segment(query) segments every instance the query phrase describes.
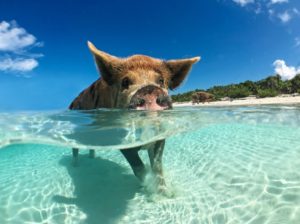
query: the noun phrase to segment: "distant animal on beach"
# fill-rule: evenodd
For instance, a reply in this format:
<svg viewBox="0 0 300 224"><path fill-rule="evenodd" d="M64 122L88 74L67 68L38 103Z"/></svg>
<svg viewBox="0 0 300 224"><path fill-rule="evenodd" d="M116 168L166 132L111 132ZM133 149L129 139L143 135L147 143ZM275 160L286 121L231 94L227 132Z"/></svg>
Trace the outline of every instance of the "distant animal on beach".
<svg viewBox="0 0 300 224"><path fill-rule="evenodd" d="M196 92L192 94L192 104L199 104L201 101L201 103L210 102L214 100L214 95L203 91L198 91L200 92Z"/></svg>
<svg viewBox="0 0 300 224"><path fill-rule="evenodd" d="M193 64L199 61L201 57L173 60L162 60L143 55L135 55L125 58L119 58L99 50L89 41L88 46L94 57L98 69L101 75L101 77L80 93L68 107L72 110L87 110L101 108L117 108L139 110L150 110L154 111L172 109L172 103L167 90L173 90L179 86L187 76ZM165 140L160 140L144 146L120 150L129 163L135 175L140 181L144 180L146 172L145 166L138 153L141 148L148 150L152 172L157 176L159 191L163 192L166 187L165 181L163 175L162 158L165 142ZM78 149L73 148L73 159L76 164L78 161ZM95 150L89 150L90 157L95 157Z"/></svg>

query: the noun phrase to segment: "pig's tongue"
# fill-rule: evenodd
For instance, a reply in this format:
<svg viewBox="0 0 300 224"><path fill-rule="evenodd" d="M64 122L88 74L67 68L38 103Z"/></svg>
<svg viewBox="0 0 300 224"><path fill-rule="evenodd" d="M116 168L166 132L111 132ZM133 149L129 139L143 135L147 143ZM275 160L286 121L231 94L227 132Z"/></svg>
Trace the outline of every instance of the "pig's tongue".
<svg viewBox="0 0 300 224"><path fill-rule="evenodd" d="M150 95L146 95L144 98L145 102L144 105L140 106L137 107L137 110L163 110L167 107L163 107L158 104L157 103L157 96Z"/></svg>

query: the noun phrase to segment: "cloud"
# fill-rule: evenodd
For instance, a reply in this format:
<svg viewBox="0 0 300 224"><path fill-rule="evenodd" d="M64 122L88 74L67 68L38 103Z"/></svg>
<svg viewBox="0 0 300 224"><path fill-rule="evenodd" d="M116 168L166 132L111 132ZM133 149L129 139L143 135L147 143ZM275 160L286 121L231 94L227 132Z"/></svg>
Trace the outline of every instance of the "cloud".
<svg viewBox="0 0 300 224"><path fill-rule="evenodd" d="M299 15L300 15L300 13L298 9L297 8L293 8L292 10L294 14Z"/></svg>
<svg viewBox="0 0 300 224"><path fill-rule="evenodd" d="M287 0L271 0L270 3L271 4L275 4L286 3L290 2Z"/></svg>
<svg viewBox="0 0 300 224"><path fill-rule="evenodd" d="M274 10L273 9L269 9L268 12L270 16L273 16L274 14Z"/></svg>
<svg viewBox="0 0 300 224"><path fill-rule="evenodd" d="M298 9L296 8L292 8L294 9L289 9L285 11L282 13L278 13L277 16L281 21L282 23L286 23L290 21L292 19L296 17L299 17L300 15L300 13Z"/></svg>
<svg viewBox="0 0 300 224"><path fill-rule="evenodd" d="M37 67L39 63L36 59L42 55L40 54L33 54L28 51L34 47L43 47L43 42L37 42L37 38L33 35L29 33L23 28L19 26L15 21L8 22L3 20L0 24L0 71L16 73L20 72L23 73L28 72L32 70Z"/></svg>
<svg viewBox="0 0 300 224"><path fill-rule="evenodd" d="M32 45L36 43L36 38L32 35L28 33L27 32L26 30L20 27L17 27L17 24L14 22L9 23L3 20L0 24L0 51L11 51L13 52L24 49L24 48Z"/></svg>
<svg viewBox="0 0 300 224"><path fill-rule="evenodd" d="M244 9L253 13L257 14L257 17L268 16L269 20L279 25L283 25L289 28L287 32L295 38L295 46L300 47L300 37L295 36L294 33L297 33L293 30L295 29L292 22L299 22L300 16L300 8L298 9L292 1L286 0L230 0L231 4L233 1Z"/></svg>
<svg viewBox="0 0 300 224"><path fill-rule="evenodd" d="M272 21L274 17L275 18L285 24L289 22L289 21L297 16L300 16L300 12L296 7L292 7L292 4L288 1L290 0L231 0L234 2L239 5L243 7L247 5L252 6L247 8L249 9L249 10L254 12L256 14L267 14ZM276 6L280 4L282 6Z"/></svg>
<svg viewBox="0 0 300 224"><path fill-rule="evenodd" d="M3 71L9 71L26 72L30 71L33 69L38 66L38 61L34 59L30 58L31 59L17 58L15 59L7 58L0 61L0 70Z"/></svg>
<svg viewBox="0 0 300 224"><path fill-rule="evenodd" d="M254 0L233 0L234 2L242 6L242 7L250 3L254 3Z"/></svg>
<svg viewBox="0 0 300 224"><path fill-rule="evenodd" d="M256 8L257 9L254 9L255 14L259 14L263 12L263 9L261 4L259 3L257 3Z"/></svg>
<svg viewBox="0 0 300 224"><path fill-rule="evenodd" d="M278 59L273 62L273 64L275 73L281 76L282 80L289 80L293 78L298 74L300 73L300 67L296 68L292 66L287 66L285 61L283 60Z"/></svg>
<svg viewBox="0 0 300 224"><path fill-rule="evenodd" d="M290 15L286 10L284 13L280 13L279 12L278 17L281 21L281 22L286 23L292 19L291 13Z"/></svg>

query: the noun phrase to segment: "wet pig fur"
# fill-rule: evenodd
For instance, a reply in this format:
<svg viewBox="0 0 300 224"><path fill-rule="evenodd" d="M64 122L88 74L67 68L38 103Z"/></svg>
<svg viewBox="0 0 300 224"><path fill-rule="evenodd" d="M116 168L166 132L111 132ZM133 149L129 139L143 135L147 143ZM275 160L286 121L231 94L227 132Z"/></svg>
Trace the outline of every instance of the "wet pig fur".
<svg viewBox="0 0 300 224"><path fill-rule="evenodd" d="M116 57L99 50L89 41L88 46L94 58L101 77L80 93L68 107L72 110L87 110L101 108L115 108L158 111L172 108L172 103L168 91L173 90L179 86L187 76L193 64L199 61L201 57L173 60L162 60L143 55L135 55L125 58ZM130 165L135 175L140 181L144 180L146 173L145 165L139 156L138 151L142 148L147 149L150 161L152 171L157 178L158 190L163 192L166 186L163 174L162 158L165 142L165 140L160 140L144 146L120 150ZM73 151L74 164L78 163L78 149L74 148ZM90 157L95 157L95 151L90 149Z"/></svg>

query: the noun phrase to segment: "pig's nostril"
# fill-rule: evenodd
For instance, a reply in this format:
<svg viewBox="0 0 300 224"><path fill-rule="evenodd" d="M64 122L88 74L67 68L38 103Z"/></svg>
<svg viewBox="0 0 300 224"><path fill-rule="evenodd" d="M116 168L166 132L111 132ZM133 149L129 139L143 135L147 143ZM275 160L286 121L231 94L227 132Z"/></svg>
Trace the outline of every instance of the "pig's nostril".
<svg viewBox="0 0 300 224"><path fill-rule="evenodd" d="M161 106L170 106L171 104L171 102L170 97L162 95L161 95L156 99L156 103Z"/></svg>
<svg viewBox="0 0 300 224"><path fill-rule="evenodd" d="M161 105L165 104L166 100L164 96L160 96L156 99L156 103L159 105Z"/></svg>
<svg viewBox="0 0 300 224"><path fill-rule="evenodd" d="M158 98L157 97L156 102L159 106L161 104L161 100L162 99Z"/></svg>
<svg viewBox="0 0 300 224"><path fill-rule="evenodd" d="M137 104L137 106L141 106L140 107L144 105L145 104L145 100L143 99L138 99Z"/></svg>

